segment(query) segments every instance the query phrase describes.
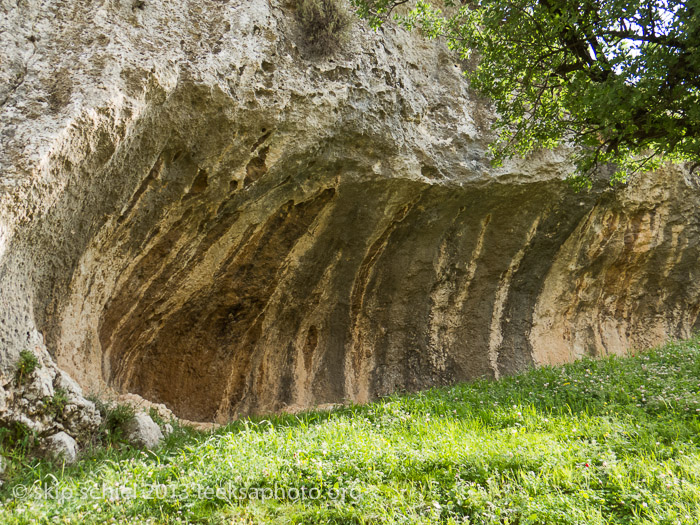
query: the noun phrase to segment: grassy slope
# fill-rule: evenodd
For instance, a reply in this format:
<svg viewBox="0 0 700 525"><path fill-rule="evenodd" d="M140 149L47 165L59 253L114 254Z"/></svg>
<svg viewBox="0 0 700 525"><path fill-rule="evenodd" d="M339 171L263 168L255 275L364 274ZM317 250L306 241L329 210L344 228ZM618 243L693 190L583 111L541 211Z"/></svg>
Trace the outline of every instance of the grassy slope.
<svg viewBox="0 0 700 525"><path fill-rule="evenodd" d="M66 469L24 460L9 465L0 494L0 522L116 522L311 523L685 523L700 524L700 337L623 359L586 360L560 368L543 368L493 382L482 381L406 396L390 397L368 406L354 406L323 414L316 413L237 422L209 436L178 429L155 454L125 448L93 452ZM235 501L241 487L275 487L279 490L317 487L322 497L303 501L247 499ZM11 494L16 486L49 488L47 495L17 499ZM338 501L334 488L346 491L345 501ZM146 499L153 483L163 485ZM115 498L121 486L124 497Z"/></svg>

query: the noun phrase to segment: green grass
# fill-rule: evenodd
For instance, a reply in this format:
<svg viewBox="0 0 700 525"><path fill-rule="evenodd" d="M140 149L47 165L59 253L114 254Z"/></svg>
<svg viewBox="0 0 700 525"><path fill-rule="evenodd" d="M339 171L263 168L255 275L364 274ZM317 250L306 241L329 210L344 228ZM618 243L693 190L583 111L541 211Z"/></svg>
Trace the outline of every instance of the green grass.
<svg viewBox="0 0 700 525"><path fill-rule="evenodd" d="M597 524L608 523L700 524L700 337L625 358L588 359L560 368L545 367L495 382L482 381L405 396L393 396L365 406L351 406L328 413L313 413L239 421L208 435L178 427L157 452L143 452L124 447L94 449L75 465L62 467L15 456L8 466L0 496L0 523L113 523L400 523ZM32 494L21 499L12 496L19 486ZM308 498L301 500L289 488L305 489ZM241 487L248 487L256 497L241 498Z"/></svg>

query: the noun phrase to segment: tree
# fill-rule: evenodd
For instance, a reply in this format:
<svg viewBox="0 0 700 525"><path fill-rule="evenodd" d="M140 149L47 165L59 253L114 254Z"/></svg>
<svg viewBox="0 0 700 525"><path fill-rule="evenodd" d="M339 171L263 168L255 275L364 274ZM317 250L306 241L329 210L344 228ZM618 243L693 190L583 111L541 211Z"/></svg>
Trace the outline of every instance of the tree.
<svg viewBox="0 0 700 525"><path fill-rule="evenodd" d="M618 166L611 180L618 181L641 169L653 169L663 161L693 162L693 170L700 162L700 0L456 0L444 0L444 11L424 0L418 0L394 20L408 29L419 27L428 38L445 37L448 46L465 59L476 53L477 65L465 73L474 89L494 102L497 115L495 125L499 139L492 147L496 162L517 154L525 155L537 148L553 148L563 144L571 145L577 169L576 182L590 186L590 176L603 164L612 163ZM407 4L409 0L352 0L360 16L366 18L377 29L399 5Z"/></svg>

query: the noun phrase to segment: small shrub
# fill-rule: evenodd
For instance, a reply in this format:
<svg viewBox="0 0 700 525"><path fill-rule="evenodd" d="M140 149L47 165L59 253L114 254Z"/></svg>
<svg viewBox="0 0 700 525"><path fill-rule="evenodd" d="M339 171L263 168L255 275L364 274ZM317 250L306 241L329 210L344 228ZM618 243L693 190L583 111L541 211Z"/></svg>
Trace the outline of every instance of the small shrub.
<svg viewBox="0 0 700 525"><path fill-rule="evenodd" d="M49 413L55 416L59 416L62 415L65 408L69 401L68 394L66 390L62 388L57 388L54 393L53 397L45 399L45 404Z"/></svg>
<svg viewBox="0 0 700 525"><path fill-rule="evenodd" d="M155 407L150 407L149 410L149 415L154 422L160 427L162 428L166 423L166 422L160 415L158 411Z"/></svg>
<svg viewBox="0 0 700 525"><path fill-rule="evenodd" d="M2 456L6 456L9 459L22 459L32 448L36 440L36 432L27 425L20 422L12 422L6 427L0 427L0 451L2 451Z"/></svg>
<svg viewBox="0 0 700 525"><path fill-rule="evenodd" d="M127 422L135 417L135 411L133 407L129 405L117 405L108 410L105 420L106 428L111 432L116 432Z"/></svg>
<svg viewBox="0 0 700 525"><path fill-rule="evenodd" d="M351 17L342 0L298 0L297 4L296 19L306 47L314 54L329 54L339 49L348 38L349 31L351 24Z"/></svg>
<svg viewBox="0 0 700 525"><path fill-rule="evenodd" d="M92 395L86 398L93 402L100 415L102 418L102 422L93 441L106 445L112 445L117 444L123 441L122 428L124 424L135 417L135 411L132 406L124 404L116 404L105 402L96 396Z"/></svg>
<svg viewBox="0 0 700 525"><path fill-rule="evenodd" d="M18 385L23 384L26 380L40 365L37 357L31 352L25 349L20 352L17 368L15 372L15 378Z"/></svg>

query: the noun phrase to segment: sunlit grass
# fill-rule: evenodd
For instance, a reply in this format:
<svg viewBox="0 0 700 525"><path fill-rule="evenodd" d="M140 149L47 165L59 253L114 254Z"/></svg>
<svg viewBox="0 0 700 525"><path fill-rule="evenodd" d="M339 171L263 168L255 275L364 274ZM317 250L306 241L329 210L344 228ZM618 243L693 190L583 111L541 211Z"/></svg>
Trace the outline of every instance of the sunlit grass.
<svg viewBox="0 0 700 525"><path fill-rule="evenodd" d="M588 359L560 368L542 368L494 382L482 381L405 396L393 396L365 406L351 406L328 413L312 413L239 421L210 435L179 428L157 452L142 452L127 448L92 451L76 464L63 468L17 456L8 467L0 494L0 521L4 523L48 522L96 523L100 522L207 523L571 523L586 524L623 523L700 524L700 339L696 338L625 358ZM312 490L319 496L302 500L288 496L288 489ZM32 490L30 497L14 498L18 486ZM264 499L266 489L277 494Z"/></svg>

